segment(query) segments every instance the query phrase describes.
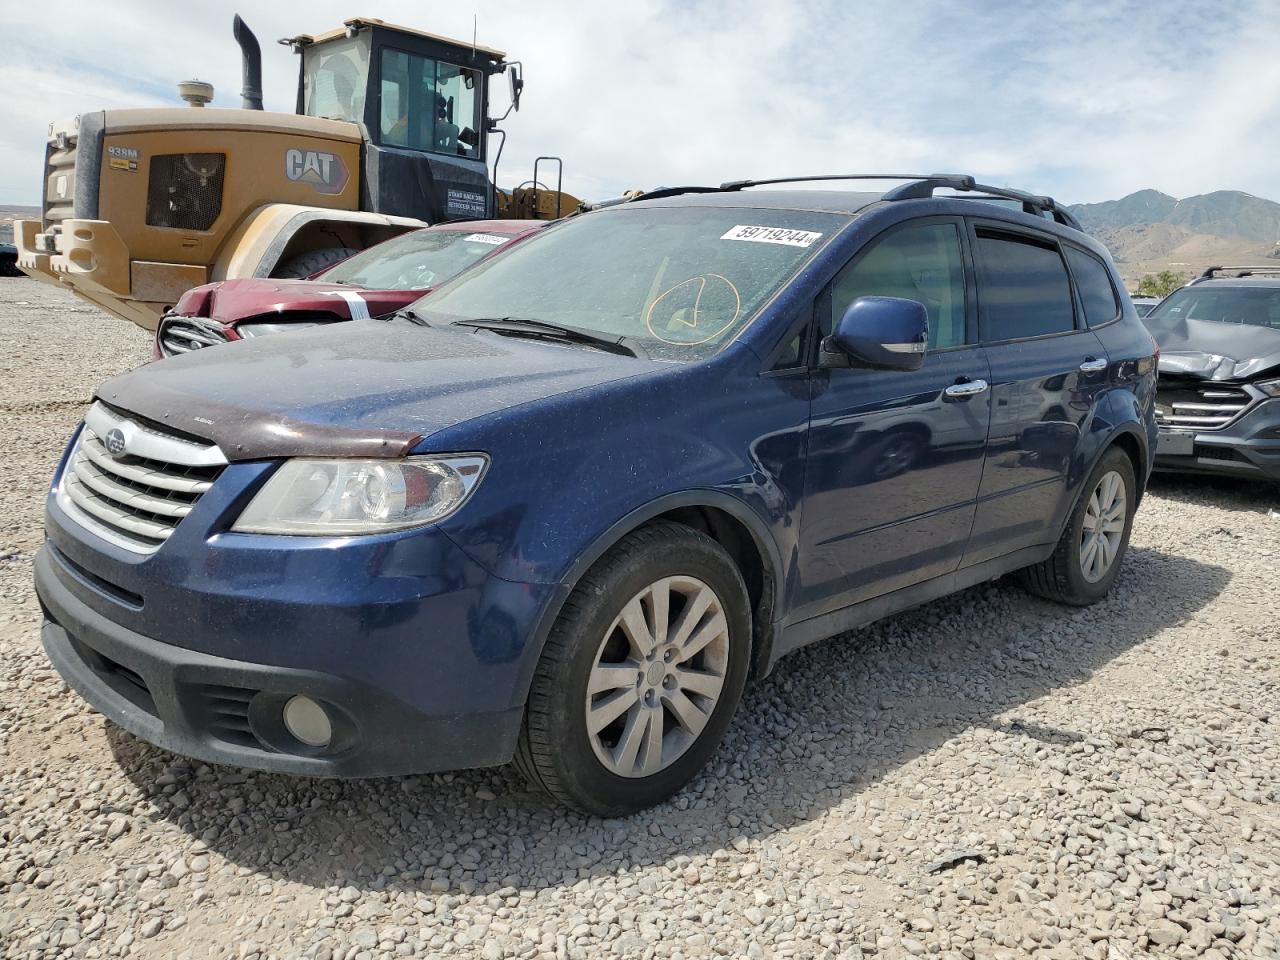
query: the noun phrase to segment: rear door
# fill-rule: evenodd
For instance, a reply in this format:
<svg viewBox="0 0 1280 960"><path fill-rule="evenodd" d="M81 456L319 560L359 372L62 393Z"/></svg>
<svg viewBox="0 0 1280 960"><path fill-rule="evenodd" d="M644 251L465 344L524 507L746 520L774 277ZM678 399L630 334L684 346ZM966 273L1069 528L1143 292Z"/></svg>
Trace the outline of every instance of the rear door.
<svg viewBox="0 0 1280 960"><path fill-rule="evenodd" d="M1077 304L1061 245L1050 235L997 222L972 221L970 234L977 271L980 334L990 366L992 417L972 536L964 560L965 566L1054 540L1066 508L1068 472L1092 413L1096 396L1106 384L1108 362L1104 347L1086 325Z"/></svg>
<svg viewBox="0 0 1280 960"><path fill-rule="evenodd" d="M911 372L850 368L815 370L799 556L801 576L792 618L799 621L954 570L962 557L972 524L990 412L986 360L976 341L976 306L963 222L960 218L930 218L899 223L874 239L839 273L816 307L823 336L859 295L898 296L924 303L929 317L929 347L922 369Z"/></svg>

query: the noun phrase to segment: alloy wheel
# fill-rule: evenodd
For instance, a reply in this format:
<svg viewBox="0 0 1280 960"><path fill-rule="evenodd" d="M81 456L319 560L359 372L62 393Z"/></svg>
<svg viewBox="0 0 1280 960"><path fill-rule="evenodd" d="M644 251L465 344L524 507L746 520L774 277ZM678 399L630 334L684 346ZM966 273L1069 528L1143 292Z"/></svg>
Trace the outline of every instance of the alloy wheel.
<svg viewBox="0 0 1280 960"><path fill-rule="evenodd" d="M1127 508L1127 494L1124 481L1118 472L1110 471L1100 478L1087 503L1083 518L1079 554L1081 571L1087 582L1096 583L1107 574L1119 553L1124 533Z"/></svg>
<svg viewBox="0 0 1280 960"><path fill-rule="evenodd" d="M730 644L727 620L718 595L704 581L688 576L671 576L655 581L628 600L603 636L589 677L585 706L586 727L596 757L613 774L628 778L649 777L669 767L695 742L713 714L726 679Z"/></svg>

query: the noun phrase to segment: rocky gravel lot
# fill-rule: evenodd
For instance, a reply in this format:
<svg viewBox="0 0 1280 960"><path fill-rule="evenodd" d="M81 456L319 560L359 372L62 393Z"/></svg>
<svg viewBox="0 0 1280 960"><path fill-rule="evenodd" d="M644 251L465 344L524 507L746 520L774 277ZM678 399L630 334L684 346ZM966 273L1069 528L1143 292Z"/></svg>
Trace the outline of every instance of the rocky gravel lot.
<svg viewBox="0 0 1280 960"><path fill-rule="evenodd" d="M187 762L110 727L62 684L38 646L39 610L29 582L45 486L94 383L148 357L147 337L46 285L0 280L0 598L0 957L313 958L343 960L407 956L504 958L686 957L1280 958L1280 587L1280 499L1271 488L1218 481L1157 479L1139 513L1127 566L1111 599L1085 611L1055 607L1000 581L797 654L749 691L716 763L675 801L630 820L598 821L566 814L530 792L510 769L356 783L291 779Z"/></svg>

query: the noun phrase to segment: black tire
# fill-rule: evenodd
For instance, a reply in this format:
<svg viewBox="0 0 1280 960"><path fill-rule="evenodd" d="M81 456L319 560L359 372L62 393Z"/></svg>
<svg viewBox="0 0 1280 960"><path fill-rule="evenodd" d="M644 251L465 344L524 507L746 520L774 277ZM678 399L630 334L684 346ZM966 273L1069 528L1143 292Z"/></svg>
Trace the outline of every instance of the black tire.
<svg viewBox="0 0 1280 960"><path fill-rule="evenodd" d="M273 277L285 279L304 279L357 253L356 249L343 246L310 251L297 256L278 266L272 273Z"/></svg>
<svg viewBox="0 0 1280 960"><path fill-rule="evenodd" d="M630 533L604 555L582 578L566 602L549 636L535 672L515 758L516 766L532 785L566 806L600 817L625 816L667 799L691 780L713 755L740 701L748 669L751 622L748 596L740 571L721 546L704 534L681 524L660 521ZM650 776L621 776L606 767L594 751L586 720L587 684L604 636L624 605L649 585L666 576L696 577L713 590L728 624L728 657L723 687L700 734L667 767Z"/></svg>
<svg viewBox="0 0 1280 960"><path fill-rule="evenodd" d="M1135 510L1137 488L1132 461L1123 450L1113 446L1108 449L1099 460L1083 487L1053 554L1047 560L1020 571L1022 584L1031 592L1045 598L1069 605L1084 606L1097 602L1105 596L1118 576L1127 550ZM1126 512L1119 548L1109 567L1099 580L1091 582L1085 577L1081 564L1081 552L1084 519L1090 498L1104 476L1113 471L1119 474L1124 484Z"/></svg>

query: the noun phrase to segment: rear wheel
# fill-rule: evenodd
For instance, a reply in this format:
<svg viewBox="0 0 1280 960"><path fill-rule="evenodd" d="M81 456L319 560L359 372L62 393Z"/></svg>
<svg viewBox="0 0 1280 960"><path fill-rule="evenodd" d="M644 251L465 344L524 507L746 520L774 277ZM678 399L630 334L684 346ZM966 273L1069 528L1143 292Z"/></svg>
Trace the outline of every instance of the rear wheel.
<svg viewBox="0 0 1280 960"><path fill-rule="evenodd" d="M1023 584L1034 593L1059 602L1075 605L1088 605L1104 597L1118 576L1130 535L1136 500L1136 484L1132 462L1122 450L1112 447L1105 452L1088 479L1054 552L1048 559L1023 571Z"/></svg>
<svg viewBox="0 0 1280 960"><path fill-rule="evenodd" d="M357 253L356 249L343 246L310 251L292 258L273 271L272 276L284 279L304 279Z"/></svg>
<svg viewBox="0 0 1280 960"><path fill-rule="evenodd" d="M579 582L552 630L535 674L516 762L530 782L566 805L599 816L624 816L668 798L689 781L713 754L739 702L746 677L749 652L750 618L746 589L736 565L716 542L689 527L663 522L635 531L610 550Z"/></svg>

